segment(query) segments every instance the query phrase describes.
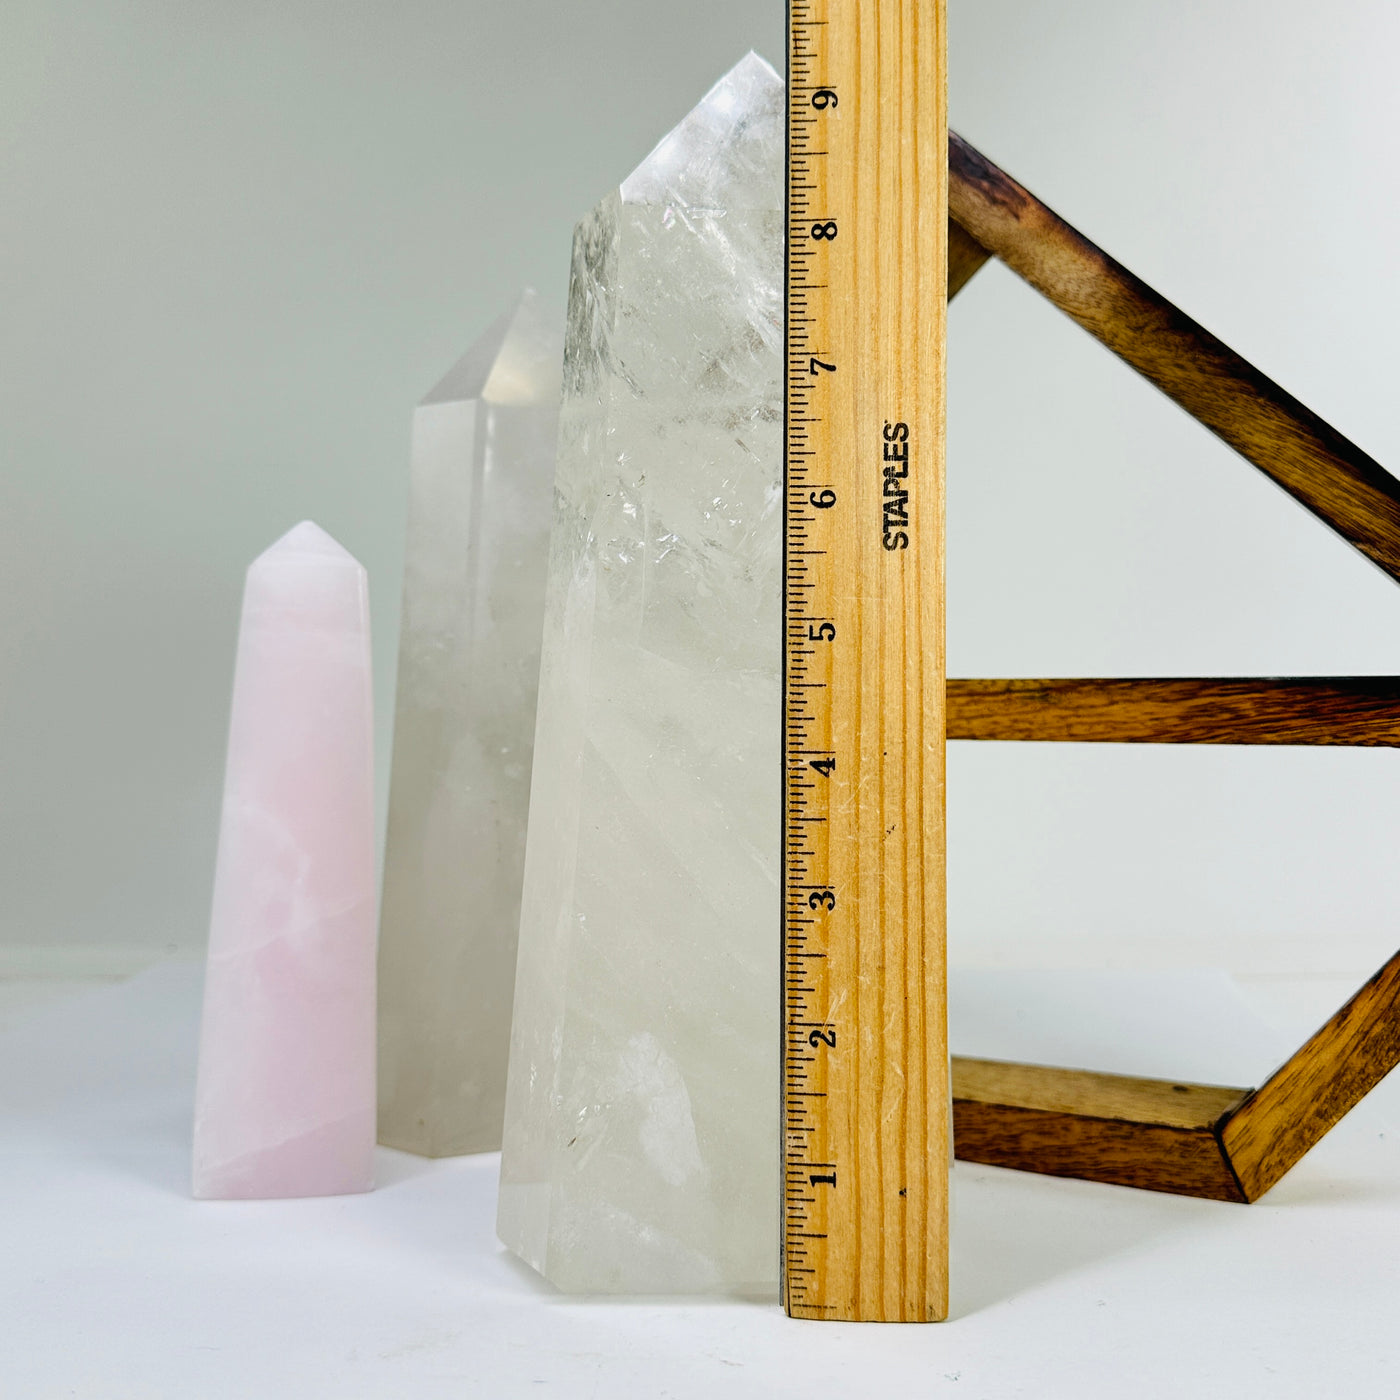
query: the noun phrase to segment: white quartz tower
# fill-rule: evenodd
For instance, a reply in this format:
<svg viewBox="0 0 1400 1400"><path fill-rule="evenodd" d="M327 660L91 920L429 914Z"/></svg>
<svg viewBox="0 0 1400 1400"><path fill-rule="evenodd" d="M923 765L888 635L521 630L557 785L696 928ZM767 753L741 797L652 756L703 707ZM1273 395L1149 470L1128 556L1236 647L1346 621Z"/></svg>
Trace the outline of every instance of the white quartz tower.
<svg viewBox="0 0 1400 1400"><path fill-rule="evenodd" d="M500 1146L529 790L561 372L562 329L529 293L463 356L415 412L392 776L381 917L379 1135L386 1144L433 1156L495 1149Z"/></svg>
<svg viewBox="0 0 1400 1400"><path fill-rule="evenodd" d="M778 1193L778 922L783 83L767 63L750 53L575 231L562 408L498 1223L501 1240L560 1287L572 1291L768 1292L776 1285Z"/></svg>

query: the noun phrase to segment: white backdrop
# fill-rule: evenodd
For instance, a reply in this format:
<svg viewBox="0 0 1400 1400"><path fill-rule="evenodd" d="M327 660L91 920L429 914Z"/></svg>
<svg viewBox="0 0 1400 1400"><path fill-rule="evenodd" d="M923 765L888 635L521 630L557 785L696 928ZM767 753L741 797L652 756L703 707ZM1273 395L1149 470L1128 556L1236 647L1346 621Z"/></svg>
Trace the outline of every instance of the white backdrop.
<svg viewBox="0 0 1400 1400"><path fill-rule="evenodd" d="M410 409L419 396L525 282L562 307L570 227L749 45L782 64L780 3L611 0L599 7L474 0L78 3L0 0L0 966L120 967L204 940L239 592L246 561L295 520L312 515L365 562L372 578L381 777L387 776ZM1071 221L1377 457L1400 466L1394 378L1400 309L1400 101L1392 77L1400 11L1383 0L1338 0L1323 26L1301 0L1151 3L1141 0L950 0L953 124ZM981 272L950 313L950 669L959 676L1400 672L1400 591L1000 267ZM1219 965L1247 972L1361 974L1394 950L1400 898L1400 757L1388 752L955 745L950 768L952 944L956 961L1024 965Z"/></svg>

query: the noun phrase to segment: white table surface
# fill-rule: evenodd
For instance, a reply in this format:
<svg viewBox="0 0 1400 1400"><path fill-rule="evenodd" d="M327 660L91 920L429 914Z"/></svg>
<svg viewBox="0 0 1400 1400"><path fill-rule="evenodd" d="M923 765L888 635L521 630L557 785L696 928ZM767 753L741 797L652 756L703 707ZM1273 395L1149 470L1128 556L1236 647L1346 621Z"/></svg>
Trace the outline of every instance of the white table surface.
<svg viewBox="0 0 1400 1400"><path fill-rule="evenodd" d="M1087 1397L1400 1397L1400 1130L1400 1085L1388 1081L1258 1205L1241 1207L959 1164L954 1173L952 1320L937 1327L792 1323L771 1300L630 1300L564 1298L506 1253L493 1237L496 1156L431 1162L381 1149L378 1190L365 1196L250 1204L189 1200L188 1159L200 968L172 962L123 983L7 1012L0 1047L0 1394L6 1400L365 1400L452 1397L844 1397L848 1396ZM954 978L952 1018L955 1050L1221 1082L1253 1083L1296 1042L1223 974L979 973Z"/></svg>

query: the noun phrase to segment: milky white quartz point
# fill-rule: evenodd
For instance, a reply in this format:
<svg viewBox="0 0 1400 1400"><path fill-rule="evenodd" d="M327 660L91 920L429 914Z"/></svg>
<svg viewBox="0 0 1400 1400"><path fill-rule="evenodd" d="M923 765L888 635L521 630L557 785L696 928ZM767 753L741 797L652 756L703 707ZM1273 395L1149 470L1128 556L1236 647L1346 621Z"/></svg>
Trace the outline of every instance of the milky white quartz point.
<svg viewBox="0 0 1400 1400"><path fill-rule="evenodd" d="M313 522L302 522L255 560L247 572L239 637L206 976L194 1126L194 1196L204 1198L294 1197L363 1192L372 1188L375 1109L375 876L370 639L365 569Z"/></svg>
<svg viewBox="0 0 1400 1400"><path fill-rule="evenodd" d="M777 1282L778 1228L780 583L784 86L769 64L749 54L575 232L566 339L564 385L498 1216L500 1239L566 1291L770 1293Z"/></svg>
<svg viewBox="0 0 1400 1400"><path fill-rule="evenodd" d="M380 928L379 1137L388 1145L432 1156L499 1149L501 1142L559 409L563 327L529 293L475 344L415 411L391 788Z"/></svg>

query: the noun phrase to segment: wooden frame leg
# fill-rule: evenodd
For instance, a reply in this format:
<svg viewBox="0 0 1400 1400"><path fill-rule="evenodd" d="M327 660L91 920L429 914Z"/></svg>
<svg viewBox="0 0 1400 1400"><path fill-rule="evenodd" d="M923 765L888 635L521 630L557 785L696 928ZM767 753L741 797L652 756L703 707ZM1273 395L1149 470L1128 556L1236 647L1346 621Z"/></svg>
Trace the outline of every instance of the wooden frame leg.
<svg viewBox="0 0 1400 1400"><path fill-rule="evenodd" d="M1246 1200L1225 1154L1218 1133L1218 1123L1248 1098L1250 1090L1170 1082L1057 1068L953 1057L954 1151L959 1159L1022 1170L1227 1201Z"/></svg>
<svg viewBox="0 0 1400 1400"><path fill-rule="evenodd" d="M956 1156L962 1160L1226 1201L1253 1202L1271 1188L1353 1107L1400 1063L1400 956L1399 952L1258 1089L1227 1088L958 1057L953 1058L954 1139Z"/></svg>
<svg viewBox="0 0 1400 1400"><path fill-rule="evenodd" d="M1316 1142L1400 1063L1400 956L1398 952L1320 1030L1222 1123L1222 1143L1249 1201L1256 1200L1296 1164Z"/></svg>

